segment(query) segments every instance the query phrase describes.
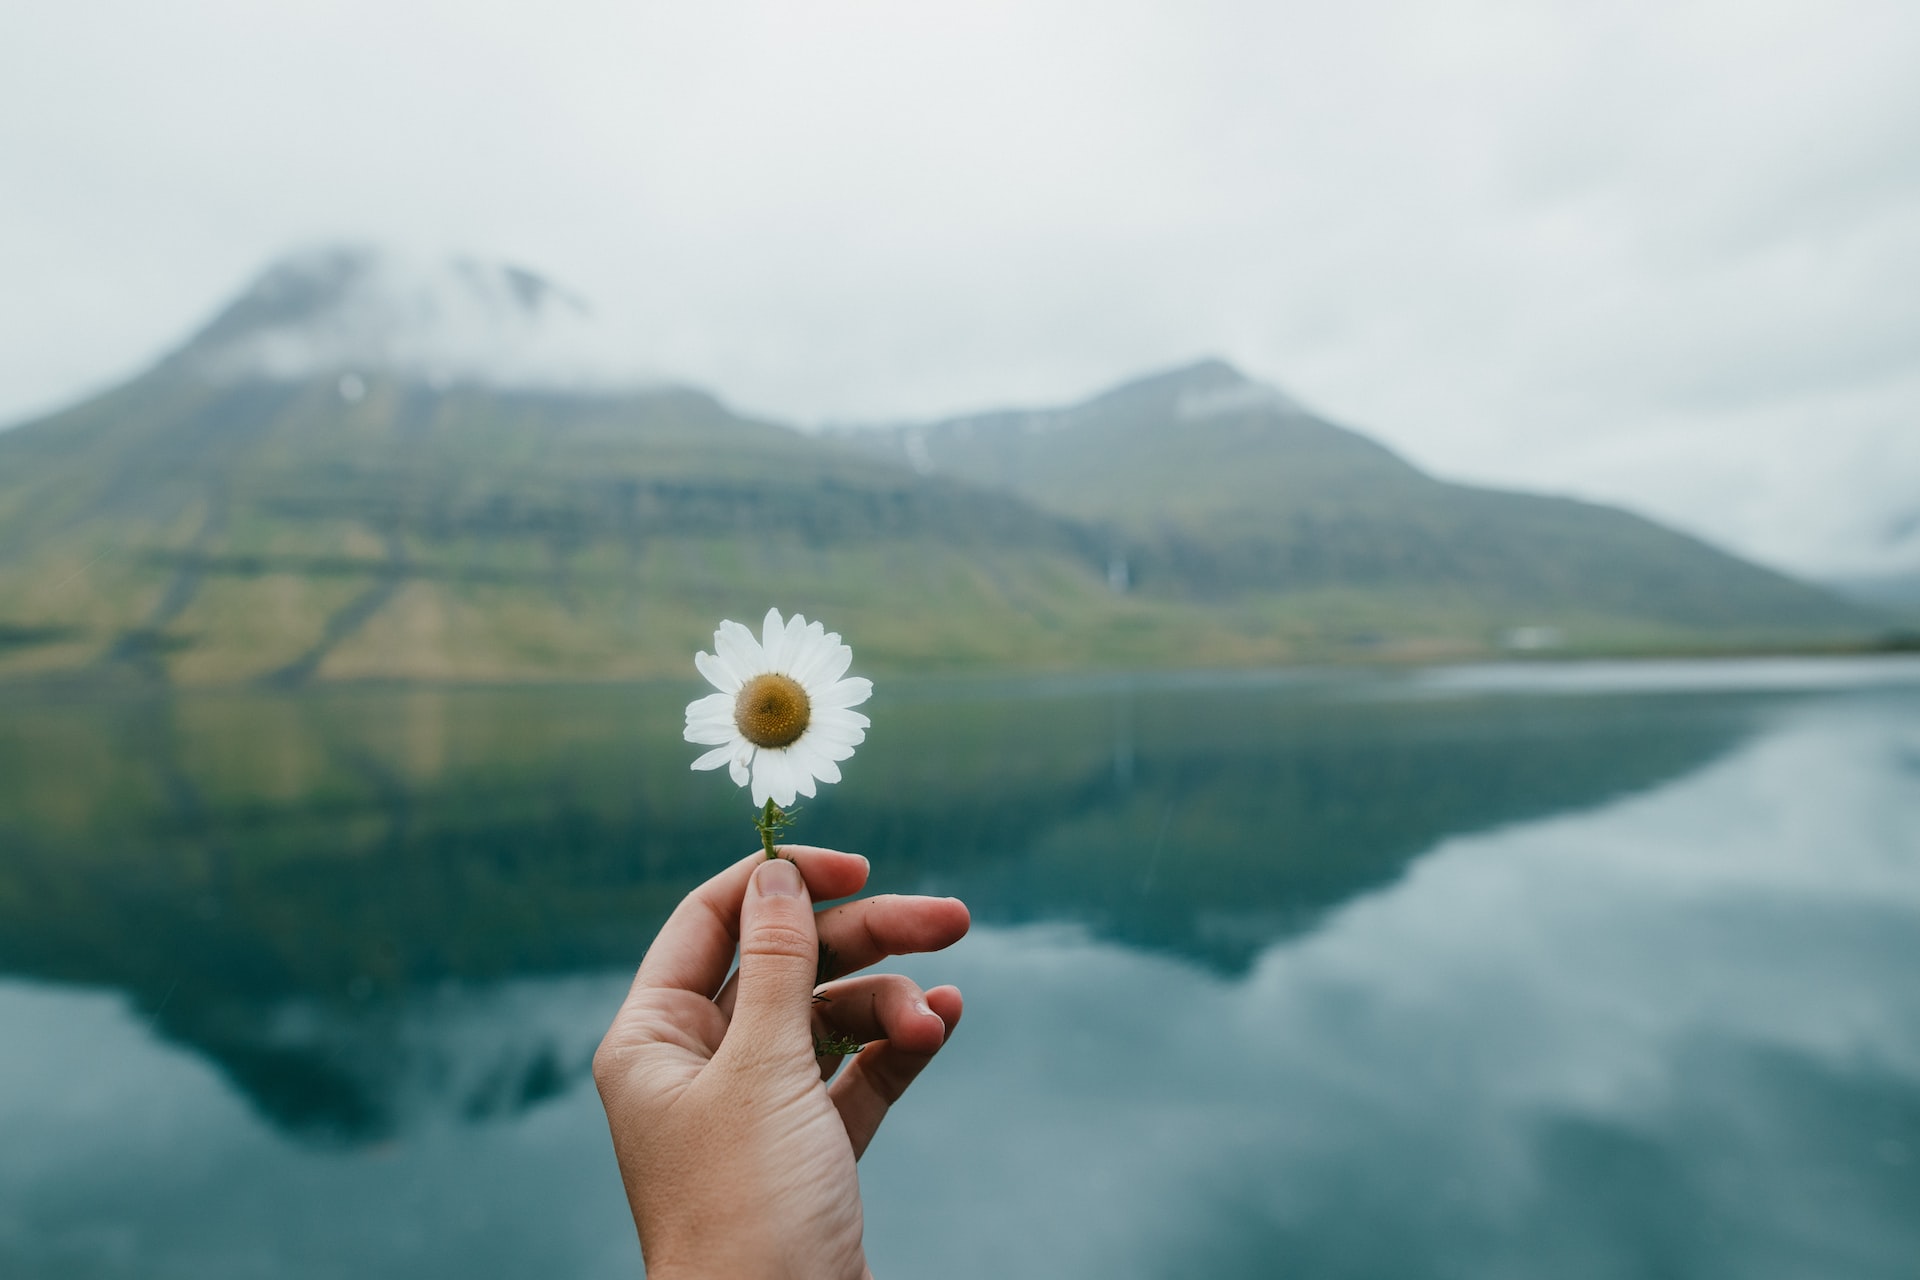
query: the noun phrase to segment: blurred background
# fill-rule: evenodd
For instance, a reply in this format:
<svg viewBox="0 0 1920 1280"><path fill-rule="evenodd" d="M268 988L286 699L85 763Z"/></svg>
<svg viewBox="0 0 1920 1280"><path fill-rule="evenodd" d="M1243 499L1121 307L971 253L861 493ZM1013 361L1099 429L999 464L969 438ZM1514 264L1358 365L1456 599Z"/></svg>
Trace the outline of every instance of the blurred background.
<svg viewBox="0 0 1920 1280"><path fill-rule="evenodd" d="M745 794L688 768L680 714L717 621L798 609L844 634L877 687L870 738L799 834L872 856L877 889L965 896L977 929L955 952L901 967L969 991L968 1023L867 1160L869 1248L882 1275L1906 1276L1920 1250L1920 583L1920 15L1900 4L1181 4L450 5L394 4L83 3L8 14L0 30L0 1019L0 1271L26 1276L632 1275L640 1266L586 1064L652 931L678 896L753 843Z"/></svg>

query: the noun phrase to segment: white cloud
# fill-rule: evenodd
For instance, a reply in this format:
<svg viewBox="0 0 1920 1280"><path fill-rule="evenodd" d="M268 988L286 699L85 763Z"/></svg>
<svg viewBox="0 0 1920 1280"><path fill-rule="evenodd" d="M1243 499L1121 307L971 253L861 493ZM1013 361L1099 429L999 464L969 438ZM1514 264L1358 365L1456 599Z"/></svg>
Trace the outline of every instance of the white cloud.
<svg viewBox="0 0 1920 1280"><path fill-rule="evenodd" d="M1449 474L1621 499L1787 565L1837 569L1885 562L1884 530L1920 504L1909 439L1920 396L1908 353L1920 347L1920 198L1920 12L1899 4L1361 5L982 3L958 9L833 0L806 5L618 6L570 0L531 10L443 2L142 5L121 0L15 15L0 55L0 264L0 417L18 417L117 378L179 338L270 257L293 246L347 236L524 261L581 291L644 352L638 363L708 385L751 409L801 418L895 417L1073 397L1140 370L1217 351Z"/></svg>

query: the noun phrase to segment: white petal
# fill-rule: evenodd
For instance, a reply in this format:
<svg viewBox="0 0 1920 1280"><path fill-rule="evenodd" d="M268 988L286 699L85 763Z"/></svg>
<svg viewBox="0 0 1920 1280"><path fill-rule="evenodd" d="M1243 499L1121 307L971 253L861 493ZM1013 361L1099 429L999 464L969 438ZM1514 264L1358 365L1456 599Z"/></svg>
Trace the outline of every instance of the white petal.
<svg viewBox="0 0 1920 1280"><path fill-rule="evenodd" d="M813 777L800 767L789 752L782 752L785 757L784 766L787 785L799 795L810 797L816 795Z"/></svg>
<svg viewBox="0 0 1920 1280"><path fill-rule="evenodd" d="M757 749L753 744L742 742L734 752L730 761L730 776L737 786L748 786L750 779L750 766Z"/></svg>
<svg viewBox="0 0 1920 1280"><path fill-rule="evenodd" d="M758 641L748 629L741 624L729 620L721 623L715 634L715 654L728 664L744 681L766 670L764 654Z"/></svg>
<svg viewBox="0 0 1920 1280"><path fill-rule="evenodd" d="M783 764L786 782L801 796L810 798L816 795L815 778L791 747L782 750L781 754L785 757Z"/></svg>
<svg viewBox="0 0 1920 1280"><path fill-rule="evenodd" d="M805 640L806 654L793 664L792 677L808 689L824 688L834 680L822 678L822 673L833 659L839 640L838 634L827 635L819 623L813 623Z"/></svg>
<svg viewBox="0 0 1920 1280"><path fill-rule="evenodd" d="M842 729L866 730L872 724L868 717L859 712L844 708L820 708L814 712L812 720L813 725Z"/></svg>
<svg viewBox="0 0 1920 1280"><path fill-rule="evenodd" d="M812 743L813 749L823 757L831 761L846 760L854 755L856 744L839 742L828 739L813 738Z"/></svg>
<svg viewBox="0 0 1920 1280"><path fill-rule="evenodd" d="M703 720L720 719L731 721L735 704L735 696L727 693L714 693L695 700L686 707L686 718L689 723Z"/></svg>
<svg viewBox="0 0 1920 1280"><path fill-rule="evenodd" d="M790 755L787 765L788 780L795 788L799 797L812 798L817 795L816 782L812 774L793 760Z"/></svg>
<svg viewBox="0 0 1920 1280"><path fill-rule="evenodd" d="M781 809L794 805L797 790L793 771L784 750L763 750L758 753L753 770L755 791L760 792L764 775L766 792Z"/></svg>
<svg viewBox="0 0 1920 1280"><path fill-rule="evenodd" d="M812 688L825 689L840 681L845 674L851 663L853 655L850 647L840 643L837 633L831 638L835 646L814 677Z"/></svg>
<svg viewBox="0 0 1920 1280"><path fill-rule="evenodd" d="M807 738L840 745L855 746L864 741L866 730L857 724L824 723L817 721L809 727Z"/></svg>
<svg viewBox="0 0 1920 1280"><path fill-rule="evenodd" d="M872 695L872 682L866 678L854 677L841 680L815 695L810 695L812 702L817 706L834 709L848 708L864 702Z"/></svg>
<svg viewBox="0 0 1920 1280"><path fill-rule="evenodd" d="M817 621L804 625L793 640L788 653L788 666L787 673L804 686L807 682L807 673L816 660L818 645L823 633L823 628Z"/></svg>
<svg viewBox="0 0 1920 1280"><path fill-rule="evenodd" d="M727 743L703 754L693 762L691 768L696 771L703 771L715 769L732 760L736 754L733 743Z"/></svg>
<svg viewBox="0 0 1920 1280"><path fill-rule="evenodd" d="M731 722L721 723L709 721L689 723L684 731L683 736L686 742L705 745L731 744L738 738L737 730Z"/></svg>
<svg viewBox="0 0 1920 1280"><path fill-rule="evenodd" d="M784 629L782 655L782 664L778 669L784 674L789 674L796 661L805 655L807 644L807 623L803 615L795 614L788 620Z"/></svg>
<svg viewBox="0 0 1920 1280"><path fill-rule="evenodd" d="M817 737L824 741L856 746L865 740L867 726L864 717L854 718L857 713L843 712L836 713L836 718L828 719L825 712L816 716L808 731L808 737Z"/></svg>
<svg viewBox="0 0 1920 1280"><path fill-rule="evenodd" d="M763 805L767 799L772 798L779 804L776 794L780 787L782 771L781 762L783 758L778 750L761 748L756 753L752 766L752 791L756 805Z"/></svg>
<svg viewBox="0 0 1920 1280"><path fill-rule="evenodd" d="M742 678L725 659L702 652L695 654L695 665L700 674L724 694L736 694L744 682Z"/></svg>
<svg viewBox="0 0 1920 1280"><path fill-rule="evenodd" d="M786 629L778 609L770 608L763 620L762 633L762 645L765 663L764 670L775 672L784 671Z"/></svg>
<svg viewBox="0 0 1920 1280"><path fill-rule="evenodd" d="M812 740L812 735L806 735L787 749L801 769L827 783L838 783L841 779L840 768Z"/></svg>

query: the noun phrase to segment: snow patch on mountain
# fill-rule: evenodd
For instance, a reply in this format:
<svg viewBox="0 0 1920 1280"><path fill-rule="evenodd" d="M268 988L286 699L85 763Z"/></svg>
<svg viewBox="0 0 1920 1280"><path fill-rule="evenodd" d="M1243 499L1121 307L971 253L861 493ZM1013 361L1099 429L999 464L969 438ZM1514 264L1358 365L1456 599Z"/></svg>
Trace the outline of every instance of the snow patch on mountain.
<svg viewBox="0 0 1920 1280"><path fill-rule="evenodd" d="M570 390L612 389L657 381L638 368L627 345L578 296L520 267L468 258L422 259L366 247L334 247L293 255L274 264L177 354L175 360L201 375L224 380L251 378L302 379L318 375L380 373L422 380L438 387L458 384Z"/></svg>
<svg viewBox="0 0 1920 1280"><path fill-rule="evenodd" d="M1210 418L1265 410L1285 414L1298 414L1306 412L1302 405L1277 388L1267 384L1249 380L1236 385L1195 389L1182 392L1175 406L1176 416L1183 421L1196 421Z"/></svg>

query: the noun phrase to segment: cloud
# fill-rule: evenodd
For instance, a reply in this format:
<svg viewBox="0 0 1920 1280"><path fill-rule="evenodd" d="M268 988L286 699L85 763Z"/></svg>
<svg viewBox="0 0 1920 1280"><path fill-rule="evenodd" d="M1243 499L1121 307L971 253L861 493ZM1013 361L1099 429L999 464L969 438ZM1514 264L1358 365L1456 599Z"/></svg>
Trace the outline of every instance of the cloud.
<svg viewBox="0 0 1920 1280"><path fill-rule="evenodd" d="M957 12L860 0L686 7L557 2L537 15L446 2L145 6L123 0L16 17L0 55L0 145L9 200L0 209L0 417L19 417L115 379L178 339L275 253L344 236L511 258L574 286L642 351L636 362L709 386L754 411L812 420L932 415L1013 401L1056 402L1200 353L1221 353L1447 474L1620 499L1779 562L1811 569L1878 565L1889 553L1872 532L1920 504L1920 493L1886 496L1859 522L1860 483L1886 479L1920 403L1905 354L1920 346L1920 297L1898 285L1920 266L1920 15L1909 6L1800 4L1339 6L988 1Z"/></svg>

